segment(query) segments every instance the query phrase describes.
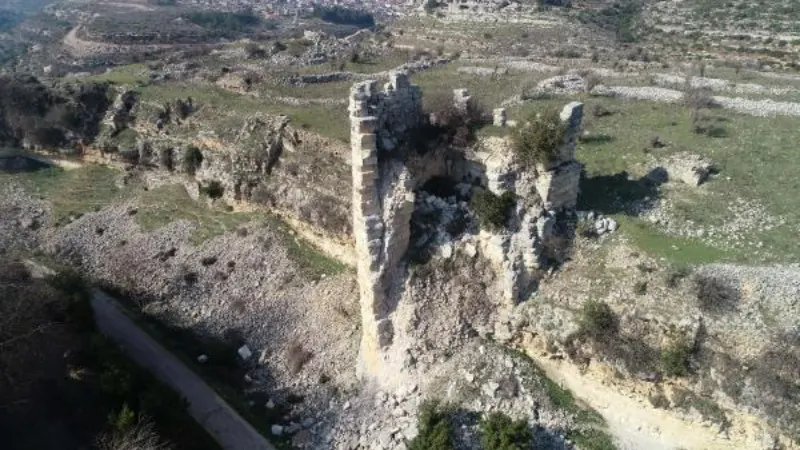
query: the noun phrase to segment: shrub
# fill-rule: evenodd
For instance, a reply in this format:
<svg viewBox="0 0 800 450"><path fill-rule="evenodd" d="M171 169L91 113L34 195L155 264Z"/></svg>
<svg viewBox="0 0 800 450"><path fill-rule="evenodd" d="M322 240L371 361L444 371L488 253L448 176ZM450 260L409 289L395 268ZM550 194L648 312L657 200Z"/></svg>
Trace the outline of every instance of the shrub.
<svg viewBox="0 0 800 450"><path fill-rule="evenodd" d="M170 146L165 148L160 148L158 156L159 158L159 164L162 168L172 172L174 169L173 150Z"/></svg>
<svg viewBox="0 0 800 450"><path fill-rule="evenodd" d="M119 150L119 156L122 160L124 162L131 165L138 165L140 161L140 154L138 148L123 148Z"/></svg>
<svg viewBox="0 0 800 450"><path fill-rule="evenodd" d="M684 340L679 340L661 350L660 361L662 369L667 376L675 377L679 377L687 375L689 371L689 359L692 353L692 347Z"/></svg>
<svg viewBox="0 0 800 450"><path fill-rule="evenodd" d="M499 197L487 189L479 189L473 196L470 202L471 209L477 216L481 226L493 230L497 230L503 228L506 224L516 203L516 199L513 193L507 191Z"/></svg>
<svg viewBox="0 0 800 450"><path fill-rule="evenodd" d="M218 199L222 197L224 193L224 188L220 182L215 180L211 180L207 185L201 186L199 190L201 194L205 195L211 199L214 200Z"/></svg>
<svg viewBox="0 0 800 450"><path fill-rule="evenodd" d="M634 292L638 295L645 295L647 292L648 283L645 281L639 281L635 283L634 288Z"/></svg>
<svg viewBox="0 0 800 450"><path fill-rule="evenodd" d="M127 403L123 403L122 407L119 412L112 412L109 416L109 421L114 430L118 432L124 432L135 425L137 420L136 415L133 410L130 409Z"/></svg>
<svg viewBox="0 0 800 450"><path fill-rule="evenodd" d="M523 450L531 448L532 433L524 420L514 421L506 415L500 412L494 412L482 420L480 426L482 435L481 438L481 445L484 450Z"/></svg>
<svg viewBox="0 0 800 450"><path fill-rule="evenodd" d="M689 269L682 267L668 272L665 278L665 285L670 288L676 288L682 279L686 278L689 274Z"/></svg>
<svg viewBox="0 0 800 450"><path fill-rule="evenodd" d="M408 446L409 450L453 450L453 430L451 425L448 421L446 412L441 409L439 403L435 401L427 401L420 406L418 417L418 425L419 433L414 439L410 441Z"/></svg>
<svg viewBox="0 0 800 450"><path fill-rule="evenodd" d="M248 59L257 59L264 58L268 55L263 47L253 42L249 42L251 43L246 44L244 48L246 54Z"/></svg>
<svg viewBox="0 0 800 450"><path fill-rule="evenodd" d="M149 419L141 420L124 430L111 434L104 434L96 441L96 448L99 450L168 450L173 447L167 442L163 441L156 431L153 423Z"/></svg>
<svg viewBox="0 0 800 450"><path fill-rule="evenodd" d="M59 128L51 126L42 126L34 129L32 133L30 133L30 139L33 144L49 149L57 148L64 143L66 138L64 132Z"/></svg>
<svg viewBox="0 0 800 450"><path fill-rule="evenodd" d="M426 112L434 118L430 132L435 137L443 138L448 143L458 147L466 147L475 141L475 130L489 122L489 114L481 102L473 98L466 109L461 109L455 106L452 96L438 95L430 98L426 103Z"/></svg>
<svg viewBox="0 0 800 450"><path fill-rule="evenodd" d="M701 77L705 77L706 73L707 66L705 62L699 62L697 66L699 76Z"/></svg>
<svg viewBox="0 0 800 450"><path fill-rule="evenodd" d="M202 153L198 148L194 146L190 146L183 152L182 159L182 165L183 171L188 174L193 176L200 167L203 161L203 157Z"/></svg>
<svg viewBox="0 0 800 450"><path fill-rule="evenodd" d="M693 110L716 107L716 103L709 89L693 87L691 83L691 79L687 79L683 100L686 105Z"/></svg>
<svg viewBox="0 0 800 450"><path fill-rule="evenodd" d="M661 140L660 136L656 135L655 135L650 138L649 146L654 149L659 149L665 147L665 145Z"/></svg>
<svg viewBox="0 0 800 450"><path fill-rule="evenodd" d="M597 86L603 83L602 78L597 75L593 73L589 73L584 77L585 81L585 92L590 93Z"/></svg>
<svg viewBox="0 0 800 450"><path fill-rule="evenodd" d="M711 312L718 312L730 309L738 302L738 293L735 287L722 280L712 276L700 274L694 278L694 288L699 308L704 311Z"/></svg>
<svg viewBox="0 0 800 450"><path fill-rule="evenodd" d="M597 237L597 233L593 224L589 221L585 220L580 220L576 225L576 235L583 236L581 237L590 238Z"/></svg>
<svg viewBox="0 0 800 450"><path fill-rule="evenodd" d="M612 310L606 303L599 301L588 301L583 304L579 318L579 324L581 332L595 338L607 336L616 333L616 318Z"/></svg>
<svg viewBox="0 0 800 450"><path fill-rule="evenodd" d="M513 135L513 148L516 157L523 165L530 166L534 164L548 165L554 162L557 158L559 150L564 141L565 127L558 114L555 110L549 110L539 115L532 115L525 126L517 128Z"/></svg>

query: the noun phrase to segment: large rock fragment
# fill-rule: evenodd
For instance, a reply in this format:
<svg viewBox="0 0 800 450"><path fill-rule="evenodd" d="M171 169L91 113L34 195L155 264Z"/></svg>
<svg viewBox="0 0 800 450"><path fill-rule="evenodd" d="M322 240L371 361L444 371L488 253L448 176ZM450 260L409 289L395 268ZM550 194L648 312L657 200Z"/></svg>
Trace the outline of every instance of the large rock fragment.
<svg viewBox="0 0 800 450"><path fill-rule="evenodd" d="M707 180L713 169L713 163L696 154L682 153L671 156L663 165L668 174L669 179L676 179L691 186L698 186Z"/></svg>

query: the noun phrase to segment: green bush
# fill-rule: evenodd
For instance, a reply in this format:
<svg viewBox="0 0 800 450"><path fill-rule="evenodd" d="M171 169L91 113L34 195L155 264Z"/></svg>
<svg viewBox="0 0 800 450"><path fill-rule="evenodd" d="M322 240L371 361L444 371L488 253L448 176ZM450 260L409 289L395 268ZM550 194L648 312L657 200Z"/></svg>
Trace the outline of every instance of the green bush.
<svg viewBox="0 0 800 450"><path fill-rule="evenodd" d="M203 156L201 151L196 147L190 145L183 153L182 158L182 162L183 170L188 174L193 176L201 165L203 160Z"/></svg>
<svg viewBox="0 0 800 450"><path fill-rule="evenodd" d="M211 180L208 184L200 186L199 190L201 194L205 195L211 199L218 199L222 197L224 193L224 188L220 182L215 180Z"/></svg>
<svg viewBox="0 0 800 450"><path fill-rule="evenodd" d="M616 332L616 318L612 310L606 303L599 301L590 301L584 303L580 313L579 321L580 329L583 333L595 338L607 336Z"/></svg>
<svg viewBox="0 0 800 450"><path fill-rule="evenodd" d="M549 110L538 115L534 114L529 117L526 124L516 129L512 136L515 155L519 162L526 166L537 164L547 165L557 160L558 152L564 141L565 127L558 114L555 110Z"/></svg>
<svg viewBox="0 0 800 450"><path fill-rule="evenodd" d="M499 230L505 226L516 203L516 199L514 194L510 192L506 192L499 197L487 189L477 190L470 201L470 205L473 211L477 216L482 227L485 227L492 230Z"/></svg>
<svg viewBox="0 0 800 450"><path fill-rule="evenodd" d="M697 300L698 306L702 311L709 312L725 312L734 309L739 300L739 293L736 287L724 280L713 276L703 274L699 274L694 277L694 289Z"/></svg>
<svg viewBox="0 0 800 450"><path fill-rule="evenodd" d="M447 413L442 409L437 401L427 401L421 405L418 415L418 425L419 433L414 439L410 441L408 446L409 450L453 450L453 432L451 424L447 421Z"/></svg>
<svg viewBox="0 0 800 450"><path fill-rule="evenodd" d="M514 421L506 415L500 412L493 412L482 420L480 426L482 435L481 438L481 445L483 450L522 450L531 449L532 433L524 420Z"/></svg>
<svg viewBox="0 0 800 450"><path fill-rule="evenodd" d="M114 430L118 432L124 432L131 428L136 424L137 418L135 412L129 408L128 403L123 403L122 408L117 412L112 412L109 416L109 423Z"/></svg>
<svg viewBox="0 0 800 450"><path fill-rule="evenodd" d="M684 340L680 340L675 342L666 348L662 349L660 359L662 369L667 376L675 377L679 377L687 375L689 371L689 359L692 353L692 347Z"/></svg>

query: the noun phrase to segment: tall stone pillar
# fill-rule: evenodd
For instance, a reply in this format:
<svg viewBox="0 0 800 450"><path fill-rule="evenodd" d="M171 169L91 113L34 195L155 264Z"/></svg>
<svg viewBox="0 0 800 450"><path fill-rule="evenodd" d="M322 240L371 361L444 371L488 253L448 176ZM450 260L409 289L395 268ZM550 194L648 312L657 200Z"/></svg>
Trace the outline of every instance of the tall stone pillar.
<svg viewBox="0 0 800 450"><path fill-rule="evenodd" d="M350 107L353 190L352 212L362 319L362 334L359 371L362 376L376 376L387 369L387 351L393 342L394 334L392 315L399 301L398 285L403 279L401 261L407 248L410 235L410 222L414 201L411 176L401 162L392 158L396 146L404 140L406 132L412 131L422 118L421 98L418 88L409 85L406 74L393 74L383 91L379 91L375 80L355 84L351 90Z"/></svg>
<svg viewBox="0 0 800 450"><path fill-rule="evenodd" d="M550 165L537 167L536 188L547 210L558 210L566 208L572 208L576 206L579 190L579 184L582 167L575 159L575 152L577 141L581 131L583 115L583 103L573 102L565 106L561 112L560 117L565 127L564 142L559 150L557 158Z"/></svg>

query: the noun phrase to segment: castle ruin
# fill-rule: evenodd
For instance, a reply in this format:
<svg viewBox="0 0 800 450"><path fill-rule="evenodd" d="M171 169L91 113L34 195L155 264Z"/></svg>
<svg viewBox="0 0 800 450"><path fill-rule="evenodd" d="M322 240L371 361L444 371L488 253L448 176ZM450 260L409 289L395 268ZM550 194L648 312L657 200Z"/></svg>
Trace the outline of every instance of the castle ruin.
<svg viewBox="0 0 800 450"><path fill-rule="evenodd" d="M429 120L422 109L422 94L418 87L410 84L407 74L395 72L381 89L375 80L356 83L351 90L350 105L353 188L352 212L362 319L362 338L360 352L360 374L377 378L383 373L397 371L396 358L390 357L397 326L393 314L402 300L416 191L433 177L444 176L468 190L485 188L497 195L510 192L516 195L517 201L512 220L507 229L496 231L481 230L469 237L482 256L491 261L497 272L505 300L512 304L523 299L535 281L536 273L542 264L543 250L552 234L558 212L575 208L582 165L574 160L576 141L581 128L583 105L576 102L568 104L560 114L567 131L557 158L548 165L524 170L515 162L509 139L495 137L483 139L461 159L454 159L445 153L434 152L414 158L403 157L402 149L412 144L413 134ZM458 108L469 108L469 93L462 89L454 91L454 105Z"/></svg>

